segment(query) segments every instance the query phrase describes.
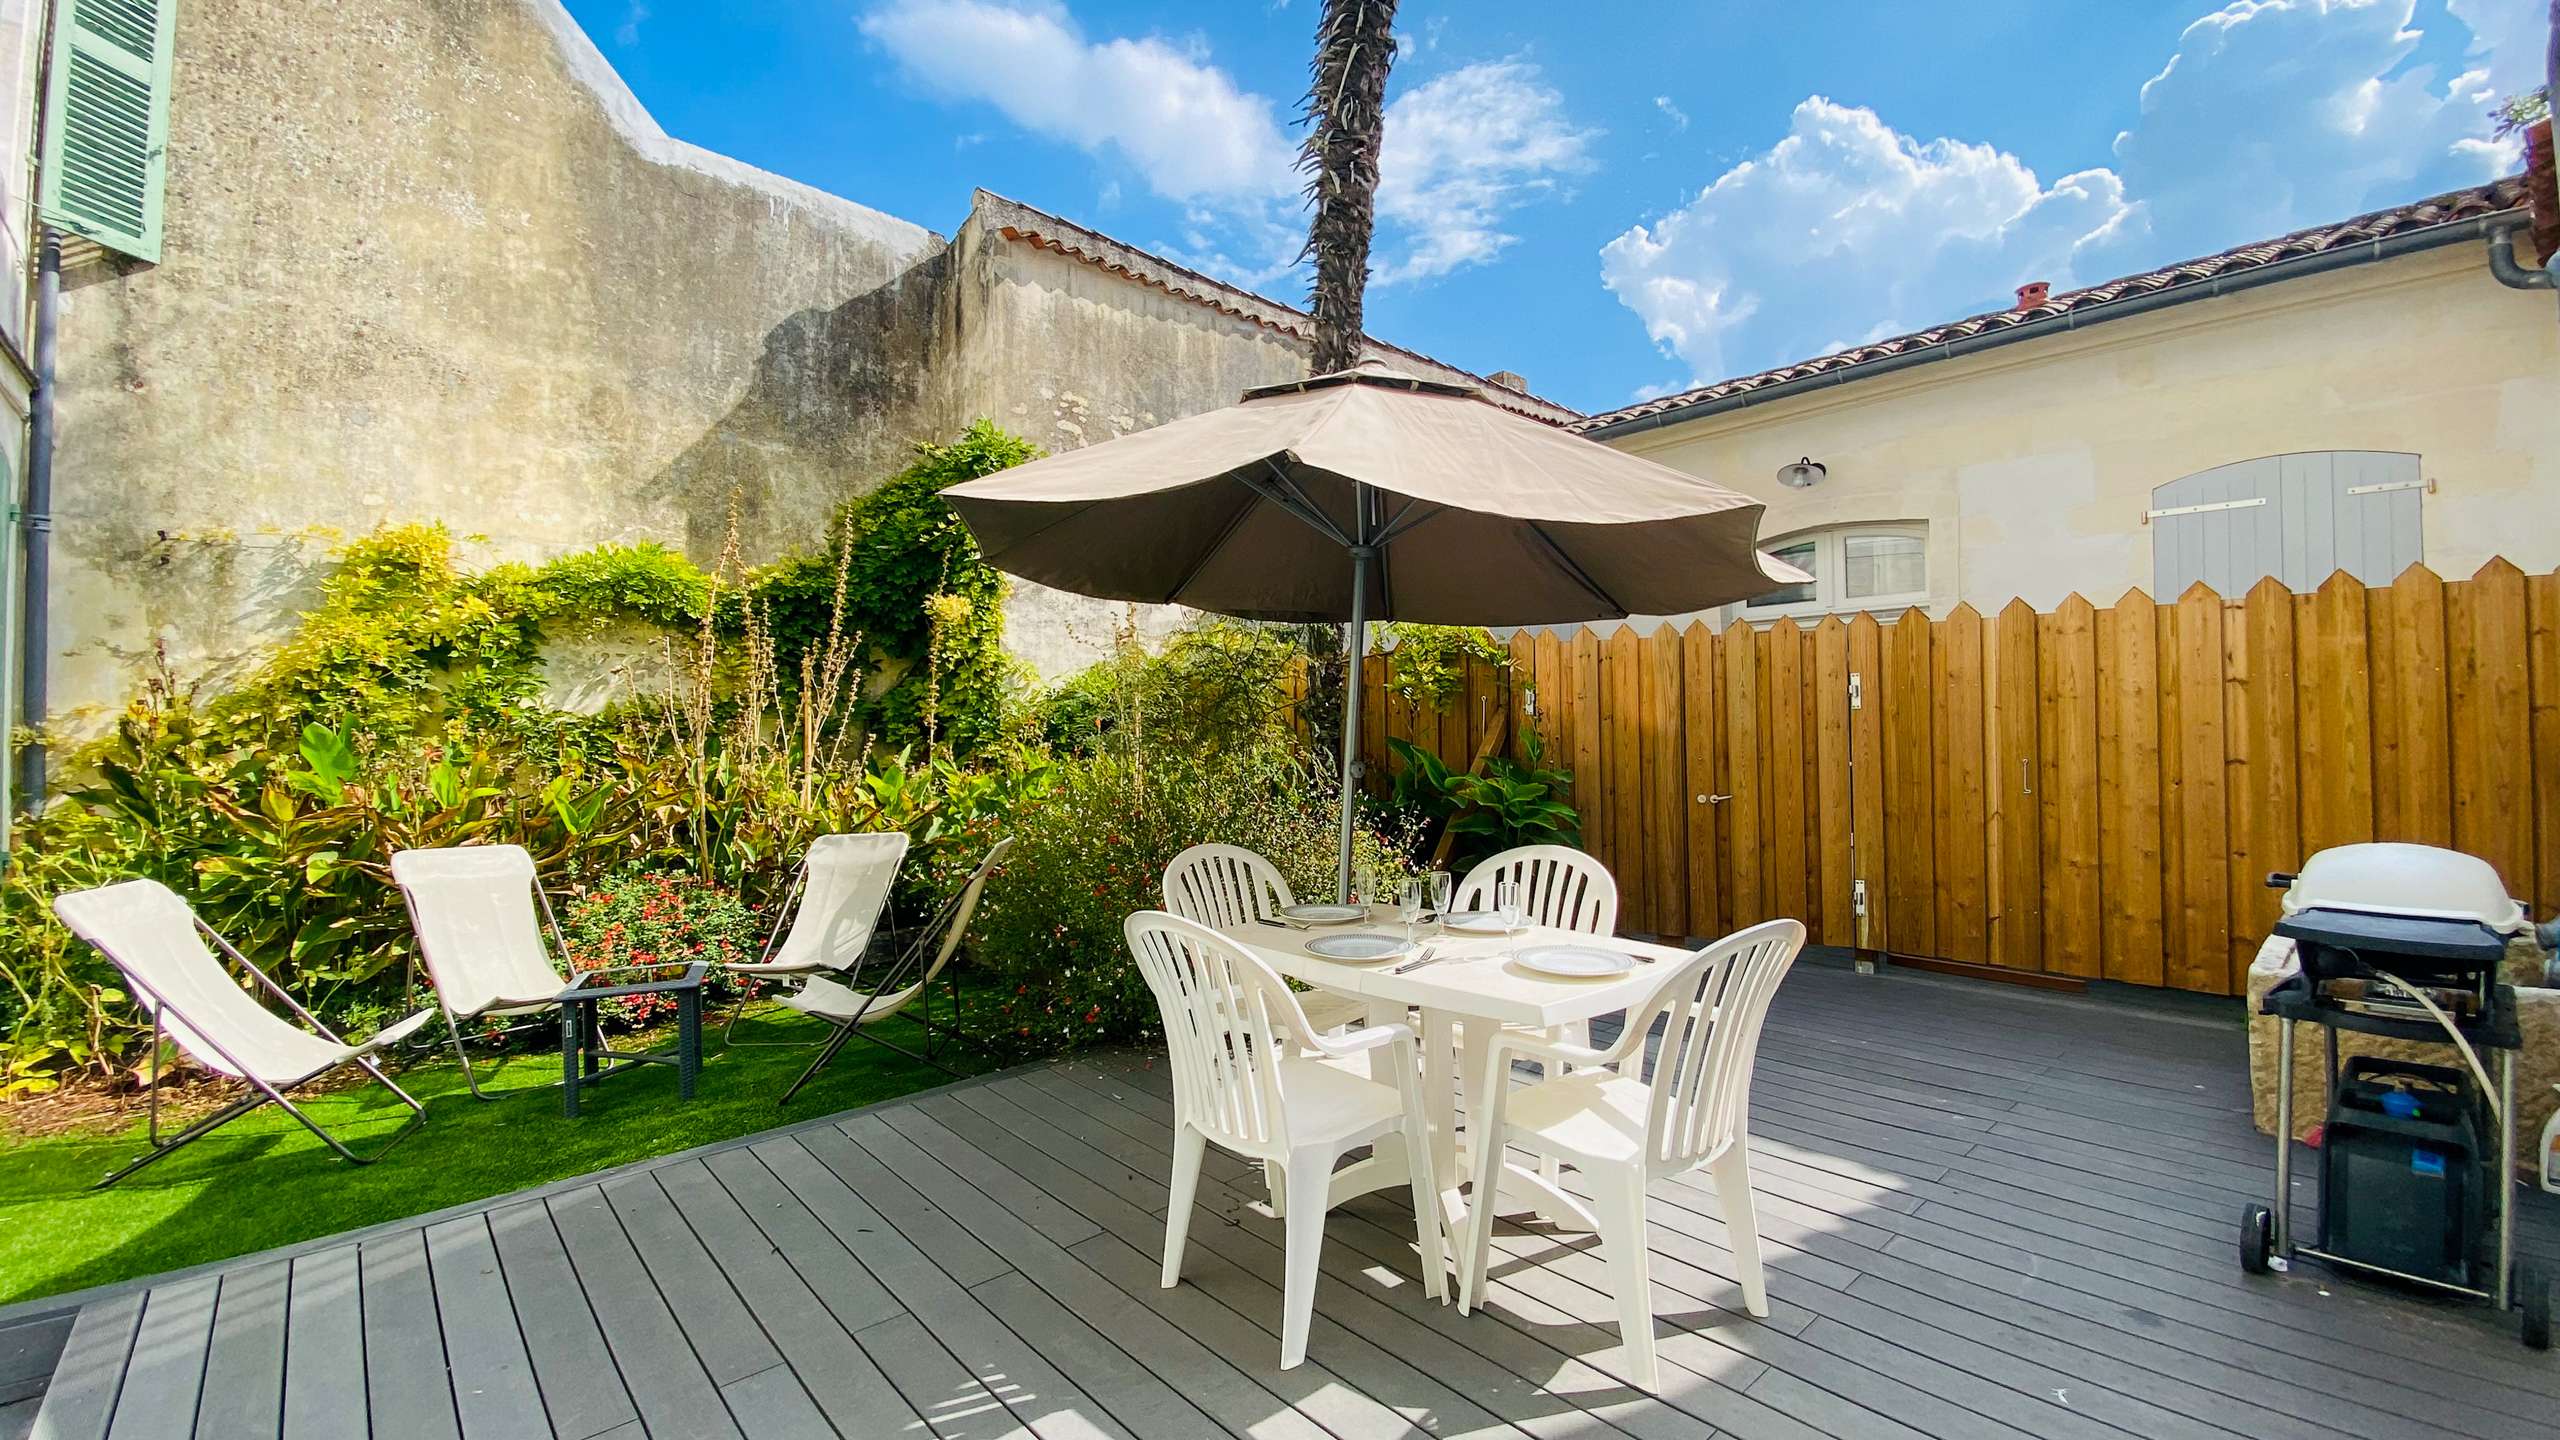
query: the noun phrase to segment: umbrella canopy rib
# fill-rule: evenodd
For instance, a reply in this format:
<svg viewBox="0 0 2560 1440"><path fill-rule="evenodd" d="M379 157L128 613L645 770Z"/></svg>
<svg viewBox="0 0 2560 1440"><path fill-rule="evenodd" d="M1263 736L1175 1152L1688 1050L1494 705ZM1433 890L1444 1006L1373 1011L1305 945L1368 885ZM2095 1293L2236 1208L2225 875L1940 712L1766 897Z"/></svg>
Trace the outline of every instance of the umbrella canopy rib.
<svg viewBox="0 0 2560 1440"><path fill-rule="evenodd" d="M1608 614L1596 618L1623 618L1631 612L1607 590L1596 581L1556 543L1542 526L1528 526L1529 532L1563 572L1607 608Z"/></svg>
<svg viewBox="0 0 2560 1440"><path fill-rule="evenodd" d="M1198 576L1216 560L1232 538L1252 516L1263 497L1259 491L1245 484L1243 498L1216 538L1201 554L1197 560L1174 584L1163 597L1163 603L1178 603L1182 594Z"/></svg>
<svg viewBox="0 0 2560 1440"><path fill-rule="evenodd" d="M1377 542L1381 547L1392 543L1428 521L1448 512L1449 506L1434 505L1413 516L1413 511L1425 502L1410 497L1379 535Z"/></svg>

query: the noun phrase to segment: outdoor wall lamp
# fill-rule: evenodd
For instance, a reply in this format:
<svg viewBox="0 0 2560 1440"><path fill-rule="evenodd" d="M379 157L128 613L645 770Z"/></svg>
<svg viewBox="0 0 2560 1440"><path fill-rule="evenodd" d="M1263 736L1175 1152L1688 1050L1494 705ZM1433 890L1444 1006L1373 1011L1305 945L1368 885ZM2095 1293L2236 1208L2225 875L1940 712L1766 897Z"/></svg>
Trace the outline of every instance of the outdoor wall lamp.
<svg viewBox="0 0 2560 1440"><path fill-rule="evenodd" d="M1827 475L1827 466L1805 457L1793 463L1780 467L1776 477L1779 483L1789 488L1800 489L1812 487Z"/></svg>

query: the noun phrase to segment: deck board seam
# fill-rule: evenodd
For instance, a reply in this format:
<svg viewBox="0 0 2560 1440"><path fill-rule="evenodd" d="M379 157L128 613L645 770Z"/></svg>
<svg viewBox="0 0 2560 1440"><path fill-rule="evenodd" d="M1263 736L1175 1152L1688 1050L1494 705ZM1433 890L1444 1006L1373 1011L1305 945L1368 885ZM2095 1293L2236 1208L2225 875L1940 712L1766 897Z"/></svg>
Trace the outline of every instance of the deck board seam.
<svg viewBox="0 0 2560 1440"><path fill-rule="evenodd" d="M1124 1434L1133 1434L1127 1422L1121 1419L1105 1397L1088 1392L1070 1376L1049 1362L1029 1337L1023 1335L975 1294L977 1285L994 1283L1012 1276L1020 1276L1036 1286L1037 1280L1025 1273L1019 1264L1006 1260L1006 1269L973 1284L947 1269L915 1236L899 1225L895 1216L874 1206L882 1222L897 1229L927 1264L931 1265L986 1318L988 1323L1014 1339L1026 1353L1058 1373L1061 1379L1100 1408ZM839 1117L838 1131L848 1143L872 1159L898 1183L906 1186L919 1202L931 1208L967 1234L967 1227L912 1185L890 1165L863 1145L860 1138L844 1130L843 1120L851 1117ZM1029 1417L1022 1416L1011 1400L999 1394L999 1399L1026 1429L1036 1435L1040 1433ZM927 1329L948 1351L950 1342L928 1324ZM952 1351L955 1361L973 1372L975 1368L969 1360ZM1002 1254L972 1234L971 1238L1002 1260ZM852 1114L868 1114L867 1110Z"/></svg>
<svg viewBox="0 0 2560 1440"><path fill-rule="evenodd" d="M632 1420L617 1423L596 1435L608 1435L627 1423L639 1424L645 1435L650 1429L641 1410L638 1395L633 1391L620 1354L605 1331L586 1276L560 1233L556 1216L552 1212L550 1195L530 1201L540 1207L544 1225L552 1231L554 1240L560 1247L562 1260L578 1290L580 1300L597 1326L598 1342L632 1411ZM538 1368L536 1374L537 1393L543 1393ZM593 1434L580 1440L596 1440ZM546 1397L546 1419L549 1402Z"/></svg>
<svg viewBox="0 0 2560 1440"><path fill-rule="evenodd" d="M1856 1270L1856 1278L1850 1282L1853 1286L1858 1283L1863 1282L1874 1284L1883 1284L1890 1285L1895 1291L1906 1291L1908 1287L1901 1286L1888 1280L1879 1279L1871 1272L1863 1270ZM2157 1401L2148 1400L2121 1390L2114 1390L2113 1393L2126 1396L2125 1397L2155 1408L2172 1409L2174 1412L2174 1407L2160 1406ZM2100 1352L2090 1351L2085 1346L2069 1345L2071 1349L2079 1350L2094 1357L2098 1356ZM1966 1310L1970 1313L1980 1313L1971 1311L1969 1308L1953 1302L1941 1302L1948 1304L1951 1309ZM1776 1241L1765 1233L1766 1228L1764 1225L1764 1243L1784 1244L1784 1242ZM2210 1391L2209 1387L2197 1386L2190 1387L2204 1394L2211 1394L2216 1392ZM1923 1299L1933 1298L1922 1292L1914 1291L1909 1292ZM2248 1440L2243 1432L2223 1431L2228 1433L2243 1437L2243 1440ZM2174 1384L2185 1384L2189 1382L2180 1381L2175 1377L2169 1377ZM1984 1318L1999 1323L1996 1317L1985 1315ZM2022 1394L2029 1394L2029 1398L2041 1398L2024 1391L2017 1391ZM1815 1384L1817 1388L1821 1388L1818 1379L1809 1382ZM2250 1402L2235 1400L2234 1404L2246 1404ZM1099 1087L1087 1087L1094 1089L1097 1094L1101 1093ZM2223 1430L2225 1427L2213 1426L2218 1430ZM1838 1293L1849 1293L1845 1290ZM1789 1246L1789 1250L1797 1247ZM2045 1307L2035 1307L2041 1310ZM2112 1390L2114 1387L2104 1387ZM2204 1422L2210 1426L2210 1421ZM1658 1247L1654 1247L1657 1251L1659 1253ZM1806 1282L1810 1284L1819 1282ZM1927 1324L1924 1320L1920 1323ZM2062 1342L2068 1345L2070 1342ZM1961 1407L1969 1409L1972 1407ZM1798 1377L1802 1379L1807 1377ZM2014 1389L2017 1387L2008 1387ZM2058 1314L2060 1312L2052 1312Z"/></svg>
<svg viewBox="0 0 2560 1440"><path fill-rule="evenodd" d="M1524 1255L1515 1247L1507 1247L1504 1252L1509 1257L1556 1274L1559 1282L1573 1286L1577 1291L1592 1290L1589 1282L1565 1273L1557 1268L1558 1261L1565 1257L1549 1258L1553 1251L1543 1255ZM1911 1386L1954 1408L1993 1424L2006 1426L2007 1423L1985 1413L1976 1406L1961 1400L1927 1391L1925 1387ZM1865 1409L1863 1403L1823 1385L1819 1378L1786 1372L1798 1383L1822 1390L1845 1403ZM1912 1384L1888 1371L1856 1361L1848 1361L1844 1359L1844 1363L1862 1369L1888 1383ZM1766 1370L1780 1370L1784 1367L1769 1364L1738 1349L1735 1353L1764 1366L1764 1374L1755 1376L1737 1388L1738 1392L1745 1393L1763 1379ZM1506 1227L1506 1233L1515 1239L1524 1237L1533 1238L1545 1238L1543 1232L1527 1231L1514 1227ZM1925 1363L1944 1363L1931 1361L1928 1357L1888 1341L1884 1341L1899 1353L1909 1355ZM1709 1335L1701 1337L1720 1344L1725 1343L1721 1335ZM1775 1332L1783 1339L1794 1339L1795 1337L1785 1336L1783 1332ZM1719 1383L1711 1377L1701 1377L1709 1379L1709 1383ZM1703 1303L1713 1303L1701 1297L1692 1297L1701 1299ZM1497 1312L1497 1318L1505 1318L1505 1323L1511 1322ZM2037 1398L2031 1395L2025 1398ZM1602 1292L1592 1291L1597 1294Z"/></svg>
<svg viewBox="0 0 2560 1440"><path fill-rule="evenodd" d="M1695 1370L1688 1366L1679 1364L1676 1358L1665 1356L1666 1362L1676 1366L1685 1372L1696 1376L1699 1382L1705 1385L1724 1390L1738 1397L1742 1397L1750 1382L1746 1381L1738 1384L1730 1384L1718 1377ZM1233 1182L1216 1180L1204 1170L1203 1183L1215 1185L1240 1201L1250 1201L1253 1197L1245 1192L1237 1189ZM1695 1410L1691 1410L1666 1400L1664 1403L1686 1415L1690 1416L1703 1424L1713 1424ZM1542 1337L1538 1336L1515 1325L1512 1328L1536 1343L1547 1344L1550 1349L1556 1348ZM1766 1368L1765 1363L1749 1355L1739 1351L1734 1351L1736 1358L1744 1362L1756 1365L1760 1365ZM1574 1285L1577 1290L1586 1290L1591 1288L1586 1284L1570 1277L1565 1277L1566 1282ZM1731 1348L1723 1346L1714 1336L1703 1337L1711 1343L1718 1343L1721 1348ZM1248 1315L1247 1319L1258 1325L1263 1323ZM1410 1210L1402 1210L1397 1213L1409 1216ZM1571 1352L1558 1351L1558 1353L1570 1356ZM997 1093L1002 1094L1002 1087L997 1087ZM1583 1359L1582 1363L1588 1365L1592 1362ZM1618 1377L1609 1374L1610 1379L1616 1380ZM1609 1423L1602 1416L1602 1423ZM1581 1359L1578 1355L1570 1358ZM1605 1376L1610 1372L1602 1371ZM1577 1405L1577 1409L1584 1408ZM1393 1208L1391 1202L1389 1208ZM1584 1413L1590 1413L1586 1409ZM1623 1380L1618 1382L1624 1384ZM1756 1373L1753 1379L1757 1378ZM1141 1143L1145 1143L1142 1139Z"/></svg>
<svg viewBox="0 0 2560 1440"><path fill-rule="evenodd" d="M648 1264L647 1253L633 1236L618 1208L614 1206L603 1185L595 1186L602 1210L610 1218L632 1252L638 1269L666 1311L677 1334L684 1342L686 1352L692 1356L695 1365L703 1374L722 1411L742 1436L746 1432L730 1402L725 1386L712 1372L676 1306L668 1297L654 1269ZM649 1171L641 1171L637 1177L656 1187L656 1177ZM640 1415L644 1430L654 1431L645 1414Z"/></svg>
<svg viewBox="0 0 2560 1440"><path fill-rule="evenodd" d="M1092 1233L1082 1237L1070 1244L1061 1244L1054 1240L1044 1236L1040 1237L1055 1248L1066 1259L1081 1266L1085 1271L1098 1285L1115 1288L1109 1278L1094 1271L1083 1263L1074 1253L1076 1246L1114 1235L1112 1231L1088 1215L1083 1216L1095 1226ZM952 1183L969 1188L988 1204L1005 1214L1012 1217L1016 1222L1037 1235L1037 1229L1030 1220L1000 1198L986 1191L968 1177L952 1170L946 1164L945 1172L950 1175ZM1040 1281L1038 1277L1018 1267L1011 1274L1018 1275L1062 1304L1068 1303L1067 1298L1058 1296ZM1094 1332L1129 1356L1133 1363L1144 1365L1143 1358L1129 1352L1108 1334L1098 1331ZM972 1144L970 1148L991 1161L999 1165L1004 1165L1002 1158L994 1155ZM1244 1314L1230 1303L1227 1308L1249 1323L1256 1323L1252 1316ZM1250 1372L1230 1364L1231 1369L1248 1381L1252 1381L1253 1377ZM1274 1402L1287 1407L1290 1403L1284 1397L1274 1396ZM993 1284L1009 1277L999 1276L982 1283ZM939 1164L940 1157L929 1150L927 1155ZM1072 1203L1061 1199L1061 1204L1073 1209ZM1213 1423L1221 1423L1221 1428L1227 1428L1220 1422L1216 1422L1213 1417L1206 1417L1204 1411L1204 1418L1210 1418ZM1101 1403L1108 1407L1109 1402L1096 1397ZM1223 1297L1213 1296L1209 1297L1224 1302ZM1502 1418L1495 1414L1494 1418L1498 1421ZM922 1110L918 1106L918 1113L923 1114ZM1082 1211L1077 1211L1078 1215L1083 1215ZM910 1139L909 1144L915 1143ZM893 1123L890 1128L895 1128ZM967 1143L963 1137L963 1143ZM927 1119L933 1118L928 1115ZM919 1145L918 1149L924 1148Z"/></svg>

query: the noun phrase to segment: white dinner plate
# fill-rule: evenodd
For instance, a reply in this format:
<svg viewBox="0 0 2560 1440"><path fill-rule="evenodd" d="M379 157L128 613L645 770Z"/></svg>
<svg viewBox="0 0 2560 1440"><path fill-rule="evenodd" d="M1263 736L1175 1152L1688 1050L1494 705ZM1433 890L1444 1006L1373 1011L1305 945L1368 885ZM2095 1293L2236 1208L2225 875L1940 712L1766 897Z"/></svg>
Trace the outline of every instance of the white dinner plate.
<svg viewBox="0 0 2560 1440"><path fill-rule="evenodd" d="M1446 917L1446 928L1454 933L1484 935L1505 935L1528 927L1524 925L1507 927L1498 911L1454 911Z"/></svg>
<svg viewBox="0 0 2560 1440"><path fill-rule="evenodd" d="M1283 907L1279 913L1284 917L1304 924L1319 925L1336 925L1359 922L1368 916L1364 906L1334 903L1305 903Z"/></svg>
<svg viewBox="0 0 2560 1440"><path fill-rule="evenodd" d="M1634 969L1635 961L1627 954L1588 945L1556 944L1525 946L1514 957L1525 967L1550 975L1571 978L1598 978L1626 974Z"/></svg>
<svg viewBox="0 0 2560 1440"><path fill-rule="evenodd" d="M1307 942L1304 948L1308 953L1325 958L1352 963L1373 963L1395 958L1409 952L1412 946L1400 936L1368 932L1326 935Z"/></svg>

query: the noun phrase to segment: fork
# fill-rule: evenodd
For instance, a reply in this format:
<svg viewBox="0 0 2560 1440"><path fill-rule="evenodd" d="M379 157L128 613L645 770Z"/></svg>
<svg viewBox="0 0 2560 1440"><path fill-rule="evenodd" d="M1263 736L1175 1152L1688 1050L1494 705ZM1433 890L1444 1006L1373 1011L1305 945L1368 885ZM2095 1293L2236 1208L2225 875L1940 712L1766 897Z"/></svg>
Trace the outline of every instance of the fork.
<svg viewBox="0 0 2560 1440"><path fill-rule="evenodd" d="M1390 974L1400 975L1441 962L1448 957L1439 954L1434 946L1425 946L1420 954L1414 959L1392 968Z"/></svg>

